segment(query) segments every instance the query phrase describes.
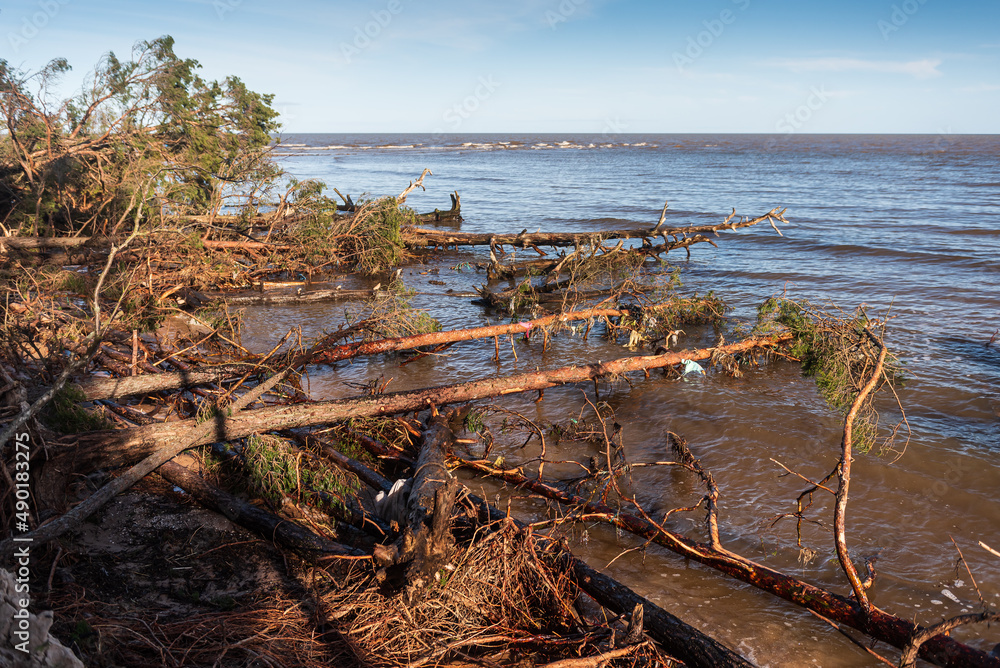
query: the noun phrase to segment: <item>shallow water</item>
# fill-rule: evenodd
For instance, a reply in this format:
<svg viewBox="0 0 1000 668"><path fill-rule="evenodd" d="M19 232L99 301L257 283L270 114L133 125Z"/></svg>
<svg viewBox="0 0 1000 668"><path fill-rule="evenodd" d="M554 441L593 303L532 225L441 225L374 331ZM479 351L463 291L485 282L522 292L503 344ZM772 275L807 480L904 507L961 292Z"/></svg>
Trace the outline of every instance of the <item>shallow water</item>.
<svg viewBox="0 0 1000 668"><path fill-rule="evenodd" d="M880 574L872 596L878 606L924 624L978 606L966 572L956 572L952 536L964 552L985 598L1000 606L1000 561L976 545L981 540L1000 550L1000 341L986 346L1000 322L1000 136L512 135L301 135L288 137L276 151L286 169L300 178L318 178L345 193L395 194L428 166L427 191L412 194L407 203L420 211L449 207L447 192L461 193L465 231L588 230L655 223L665 198L670 198L668 225L717 223L731 210L755 216L778 205L789 208L782 238L767 226L722 233L718 249L702 244L668 259L681 269L686 291L715 291L734 307L733 318L750 319L763 299L778 293L851 309L864 302L873 314L893 308L889 345L906 361L908 382L898 393L913 433L902 457L865 455L855 457L847 540L857 560L878 553ZM849 590L837 565L828 529L805 526L804 543L819 553L813 561L800 563L793 522L770 526L774 516L791 511L804 483L783 473L771 457L809 477L825 476L836 461L842 422L793 364L778 362L736 380L717 374L681 383L654 375L600 391L624 426L626 449L632 462L665 459L668 430L682 435L720 483L724 543L732 550L845 595ZM875 661L807 612L655 547L618 558L610 572L669 610L768 666L870 666ZM493 345L470 342L402 367L392 358L364 359L311 373L311 392L319 399L356 394L345 383L392 377L388 390L400 390L630 354L595 335L585 340L563 332L544 353L537 343L501 346L502 368L492 364ZM447 328L487 324L488 313L443 291L470 292L485 276L456 266L480 256L473 250L443 254L430 265L406 267L402 278L419 293L412 305L429 310ZM301 325L307 338L338 327L344 305L311 304L253 310L247 314L245 341L264 350L289 326ZM636 496L655 512L692 503L701 495L693 481L666 469L640 469L633 475ZM504 404L545 423L580 414L590 385L549 389L540 405L528 397L509 397ZM600 568L637 541L600 526L576 527L574 549ZM996 627L955 632L985 649L1000 641L1000 631ZM549 444L552 459L585 459L592 454L578 443ZM670 520L678 530L700 535L702 514ZM711 331L690 330L681 347L714 343ZM832 523L830 500L819 499L813 516ZM523 508L524 517L543 517L545 506L535 502ZM887 424L895 416L891 397L880 404Z"/></svg>

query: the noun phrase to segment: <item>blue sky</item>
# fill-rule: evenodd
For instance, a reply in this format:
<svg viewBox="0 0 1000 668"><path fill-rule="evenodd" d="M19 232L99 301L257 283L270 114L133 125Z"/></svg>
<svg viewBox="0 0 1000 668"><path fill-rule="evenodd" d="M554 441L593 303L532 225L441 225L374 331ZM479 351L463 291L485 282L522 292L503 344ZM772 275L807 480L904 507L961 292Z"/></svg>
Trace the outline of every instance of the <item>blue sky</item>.
<svg viewBox="0 0 1000 668"><path fill-rule="evenodd" d="M287 132L802 132L998 133L1000 124L1000 2L951 0L848 0L825 2L781 0L642 1L634 0L487 0L478 2L395 0L344 2L236 0L164 0L154 3L119 0L12 0L0 5L0 57L23 69L36 69L53 57L66 57L75 70L65 83L74 87L107 50L125 56L135 41L171 34L178 55L199 60L208 79L236 74L254 90L274 94Z"/></svg>

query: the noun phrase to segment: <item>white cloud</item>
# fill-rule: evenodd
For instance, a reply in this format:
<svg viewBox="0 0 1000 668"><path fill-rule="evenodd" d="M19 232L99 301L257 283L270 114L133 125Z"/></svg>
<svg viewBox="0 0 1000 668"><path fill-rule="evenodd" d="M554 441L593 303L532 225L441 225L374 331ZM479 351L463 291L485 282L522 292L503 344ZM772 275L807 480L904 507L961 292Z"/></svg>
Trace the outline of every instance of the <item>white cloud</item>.
<svg viewBox="0 0 1000 668"><path fill-rule="evenodd" d="M890 74L903 74L923 79L942 75L938 68L943 61L939 59L927 59L908 61L867 60L848 58L801 58L770 61L773 66L796 72L821 71L834 72L870 72Z"/></svg>
<svg viewBox="0 0 1000 668"><path fill-rule="evenodd" d="M1000 91L1000 85L996 84L981 83L977 85L964 87L958 89L959 92L972 93L993 92Z"/></svg>

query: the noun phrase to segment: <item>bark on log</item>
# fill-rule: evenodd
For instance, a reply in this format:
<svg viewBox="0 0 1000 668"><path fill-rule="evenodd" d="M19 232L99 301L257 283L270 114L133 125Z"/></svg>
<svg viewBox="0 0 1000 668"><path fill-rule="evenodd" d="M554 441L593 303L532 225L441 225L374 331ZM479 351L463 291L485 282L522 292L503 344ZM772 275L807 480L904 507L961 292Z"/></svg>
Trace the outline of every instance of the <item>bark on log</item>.
<svg viewBox="0 0 1000 668"><path fill-rule="evenodd" d="M451 448L453 436L448 424L449 418L445 413L430 417L423 432L423 441L415 467L412 486L409 497L407 524L416 533L426 527L435 511L434 499L437 491L444 487L448 480L452 477L446 465L446 457Z"/></svg>
<svg viewBox="0 0 1000 668"><path fill-rule="evenodd" d="M144 374L136 376L125 376L117 378L90 377L75 385L89 401L118 398L133 395L154 393L160 391L178 389L240 377L244 374L253 370L252 365L241 365L237 364L206 368L190 371L182 371ZM261 367L260 372L267 371Z"/></svg>
<svg viewBox="0 0 1000 668"><path fill-rule="evenodd" d="M91 241L92 237L0 237L0 248L6 247L10 248L21 249L60 248L69 248L78 247L86 244Z"/></svg>
<svg viewBox="0 0 1000 668"><path fill-rule="evenodd" d="M408 500L407 530L404 536L401 560L413 560L406 575L412 586L420 587L423 581L434 574L448 562L454 551L454 543L450 531L450 522L458 485L446 466L446 458L451 449L453 435L448 425L450 415L438 414L429 418L423 433L423 443L416 463Z"/></svg>
<svg viewBox="0 0 1000 668"><path fill-rule="evenodd" d="M168 481L182 489L203 505L222 514L232 521L286 548L290 549L309 561L315 562L332 557L342 557L369 558L369 554L361 550L341 544L319 536L295 523L268 512L212 486L190 469L174 462L167 462L156 471Z"/></svg>
<svg viewBox="0 0 1000 668"><path fill-rule="evenodd" d="M231 306L288 304L297 303L307 303L321 301L358 300L387 295L388 291L368 290L321 289L316 290L289 292L291 291L278 291L268 292L250 291L234 293L205 293L204 296L211 301L224 301Z"/></svg>
<svg viewBox="0 0 1000 668"><path fill-rule="evenodd" d="M858 603L759 564L739 555L691 540L685 536L661 528L645 519L598 502L593 502L537 480L528 479L516 471L499 471L482 462L459 461L464 466L507 482L563 504L579 508L590 515L604 515L608 522L622 529L655 542L687 558L692 559L796 604L816 612L825 617L852 627L874 638L903 649L922 628L873 606L867 615ZM919 655L929 662L949 668L1000 668L1000 658L994 658L981 651L958 642L948 636L938 635L922 644Z"/></svg>
<svg viewBox="0 0 1000 668"><path fill-rule="evenodd" d="M660 355L627 357L607 362L561 368L423 389L372 396L355 397L331 401L274 406L245 411L229 416L218 416L211 431L194 442L191 446L246 437L254 433L332 423L353 418L390 415L474 400L549 388L559 385L681 364L681 360L706 360L716 351L729 355L774 347L791 339L791 333L766 337L754 338L720 347L664 353ZM45 468L62 475L84 475L99 468L125 465L137 461L157 448L186 437L197 421L190 419L125 430L92 432L80 436L75 446L50 461Z"/></svg>

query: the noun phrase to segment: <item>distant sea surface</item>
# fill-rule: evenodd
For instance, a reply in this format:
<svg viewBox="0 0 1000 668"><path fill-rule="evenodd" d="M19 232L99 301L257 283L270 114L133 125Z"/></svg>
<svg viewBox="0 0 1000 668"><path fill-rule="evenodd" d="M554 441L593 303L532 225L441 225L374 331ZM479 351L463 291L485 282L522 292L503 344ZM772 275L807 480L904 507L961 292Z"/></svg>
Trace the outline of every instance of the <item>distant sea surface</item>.
<svg viewBox="0 0 1000 668"><path fill-rule="evenodd" d="M852 550L880 556L876 603L922 623L975 608L976 598L963 577L955 577L952 535L961 544L985 596L1000 605L1000 561L976 546L979 539L1000 550L1000 334L990 343L1000 321L1000 136L920 135L526 135L312 134L284 136L273 152L286 170L301 179L315 177L351 196L397 194L426 167L434 172L406 203L421 212L450 207L449 192L461 193L464 232L583 231L654 225L668 199L668 226L720 223L732 210L749 217L787 206L781 237L767 223L739 232L720 232L717 249L705 243L666 256L680 269L685 293L714 291L734 307L733 317L750 320L763 299L780 294L850 311L864 303L873 315L891 311L889 345L905 361L907 381L899 393L913 436L903 458L858 456L848 524ZM711 467L723 488L723 521L731 548L846 594L826 530L815 529L806 542L821 553L808 567L798 562L793 524L770 529L765 519L789 510L802 481L782 477L771 457L821 478L835 460L840 421L793 365L785 363L735 382L715 375L693 383L641 381L613 396L634 457L656 459L667 428L681 432ZM866 666L872 659L799 610L665 555L621 558L614 568L628 582L767 665ZM456 382L490 372L492 351L471 344L398 370L390 361L337 369L313 384L333 396L349 373L396 377L392 389ZM554 366L630 353L569 337L546 355L526 350L519 364ZM446 328L482 324L483 310L457 298L418 298L414 303L438 316ZM538 419L556 420L579 411L580 390L546 393ZM683 504L668 498L681 482L653 473L637 483L649 504ZM609 562L625 545L613 533L595 531L586 547L598 565ZM270 310L259 328L267 334L307 320L307 310ZM486 277L448 269L454 258L439 268L451 288L470 289ZM318 322L334 325L333 311L309 311ZM961 632L998 642L994 629ZM404 276L424 291L419 270ZM888 418L895 416L891 396L881 404ZM828 503L818 514L830 522ZM537 410L527 398L523 410Z"/></svg>

